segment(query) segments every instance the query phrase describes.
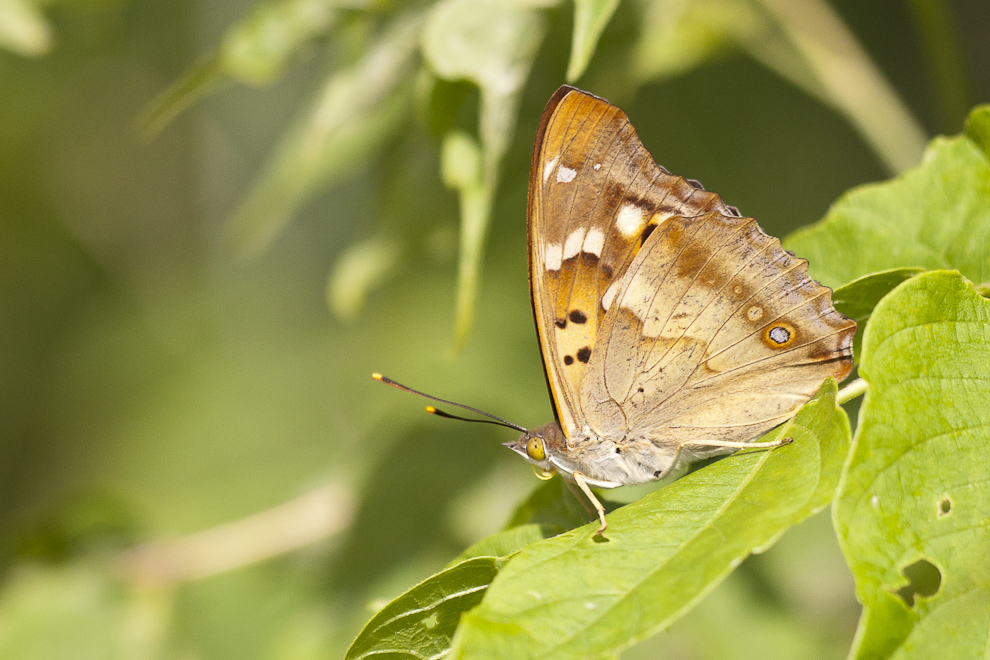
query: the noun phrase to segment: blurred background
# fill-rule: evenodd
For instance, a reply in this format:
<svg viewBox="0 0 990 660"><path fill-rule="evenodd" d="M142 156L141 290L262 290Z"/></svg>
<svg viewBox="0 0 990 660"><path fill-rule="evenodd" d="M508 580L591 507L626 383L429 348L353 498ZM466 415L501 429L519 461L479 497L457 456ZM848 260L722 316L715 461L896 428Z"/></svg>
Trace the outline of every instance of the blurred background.
<svg viewBox="0 0 990 660"><path fill-rule="evenodd" d="M957 132L971 104L990 101L990 5L983 0L628 0L612 3L505 0L277 0L0 0L0 658L222 658L296 660L339 657L375 608L436 571L471 543L499 529L537 484L527 465L500 446L512 432L424 416L421 401L373 382L373 371L534 427L552 419L533 327L526 278L525 198L533 134L546 99L567 79L622 106L660 165L703 183L779 237L818 218L849 187L887 178L914 165L931 135ZM691 614L623 658L844 658L860 611L826 511L790 532L767 554L751 558Z"/></svg>

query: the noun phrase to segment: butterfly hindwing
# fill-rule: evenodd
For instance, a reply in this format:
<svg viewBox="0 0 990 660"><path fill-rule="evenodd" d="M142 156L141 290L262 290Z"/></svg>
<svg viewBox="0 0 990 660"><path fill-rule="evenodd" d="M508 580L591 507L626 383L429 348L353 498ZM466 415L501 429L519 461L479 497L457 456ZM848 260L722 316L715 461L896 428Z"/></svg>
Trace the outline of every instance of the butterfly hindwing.
<svg viewBox="0 0 990 660"><path fill-rule="evenodd" d="M547 105L538 130L531 171L529 205L529 257L531 293L545 367L559 421L567 437L574 437L586 422L581 394L588 367L600 345L601 328L609 298L616 295L617 285L653 231L671 217L700 215L711 210L731 217L734 212L718 196L659 167L642 144L624 112L603 100L570 87L561 87Z"/></svg>
<svg viewBox="0 0 990 660"><path fill-rule="evenodd" d="M618 290L601 325L600 352L592 360L582 385L582 408L587 422L598 435L649 438L659 445L702 444L707 440L739 442L748 440L791 417L828 376L844 378L852 368L851 342L857 325L832 309L830 291L807 276L807 263L782 250L779 240L765 235L751 218L731 217L715 212L692 218L679 217L668 220L649 238L618 283Z"/></svg>

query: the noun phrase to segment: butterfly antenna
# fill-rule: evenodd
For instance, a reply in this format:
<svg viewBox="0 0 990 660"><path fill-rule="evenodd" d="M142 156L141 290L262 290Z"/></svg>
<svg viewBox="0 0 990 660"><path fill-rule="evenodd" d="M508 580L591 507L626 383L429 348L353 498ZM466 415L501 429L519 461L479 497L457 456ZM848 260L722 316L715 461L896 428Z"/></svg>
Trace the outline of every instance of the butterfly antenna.
<svg viewBox="0 0 990 660"><path fill-rule="evenodd" d="M444 404L461 408L483 416L490 419L477 419L462 417L450 414L431 406L426 407L427 412L441 417L463 421L493 424L513 429L525 433L527 429L494 415L470 406L447 400L442 399L408 387L378 373L373 373L372 377L376 380L401 390Z"/></svg>

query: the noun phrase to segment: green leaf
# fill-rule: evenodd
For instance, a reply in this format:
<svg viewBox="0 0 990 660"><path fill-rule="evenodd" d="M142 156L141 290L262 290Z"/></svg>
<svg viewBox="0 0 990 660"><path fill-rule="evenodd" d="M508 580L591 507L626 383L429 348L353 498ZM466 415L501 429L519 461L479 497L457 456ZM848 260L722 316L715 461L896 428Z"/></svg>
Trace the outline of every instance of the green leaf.
<svg viewBox="0 0 990 660"><path fill-rule="evenodd" d="M254 85L267 84L282 73L288 64L303 46L331 30L338 17L338 7L351 9L367 7L368 0L350 0L346 3L339 0L281 0L257 5L251 14L227 29L216 51L186 73L150 103L138 121L139 130L147 138L152 138L176 117L201 98L234 79Z"/></svg>
<svg viewBox="0 0 990 660"><path fill-rule="evenodd" d="M835 290L832 297L833 304L837 311L856 321L860 328L854 338L854 357L859 361L865 325L873 310L882 298L904 281L924 271L917 268L903 268L875 273L855 280Z"/></svg>
<svg viewBox="0 0 990 660"><path fill-rule="evenodd" d="M441 173L444 184L450 188L458 190L463 194L470 194L476 191L480 192L483 187L483 173L481 147L473 137L462 131L452 130L444 136L441 154Z"/></svg>
<svg viewBox="0 0 990 660"><path fill-rule="evenodd" d="M507 527L533 523L554 528L558 534L590 522L590 516L574 496L569 493L562 479L555 478L545 482L530 495L515 511Z"/></svg>
<svg viewBox="0 0 990 660"><path fill-rule="evenodd" d="M866 331L860 372L869 383L851 455L843 474L834 511L834 522L845 557L855 576L857 596L865 607L851 658L974 658L987 656L987 631L990 626L990 573L986 570L990 549L990 309L990 302L977 295L971 284L956 273L942 271L922 274L903 283L877 305Z"/></svg>
<svg viewBox="0 0 990 660"><path fill-rule="evenodd" d="M349 246L338 260L327 283L327 300L330 308L338 318L347 321L355 321L363 309L368 295L392 274L398 261L401 251L399 244L395 241L382 236L377 236L365 241Z"/></svg>
<svg viewBox="0 0 990 660"><path fill-rule="evenodd" d="M790 235L784 245L810 261L812 275L828 286L836 286L875 272L907 267L918 267L930 270L945 268L957 269L975 282L983 282L990 274L990 252L985 248L990 242L990 162L986 153L968 136L934 139L920 166L886 183L863 186L846 193L819 223ZM977 110L973 131L983 121Z"/></svg>
<svg viewBox="0 0 990 660"><path fill-rule="evenodd" d="M499 562L495 557L478 557L460 563L437 574L417 585L388 604L370 620L347 651L346 660L355 660L371 657L376 659L425 658L438 657L447 649L462 614L478 604L498 570Z"/></svg>
<svg viewBox="0 0 990 660"><path fill-rule="evenodd" d="M582 76L586 69L594 52L600 37L619 4L619 0L575 0L575 13L571 52L566 77L569 82L574 82Z"/></svg>
<svg viewBox="0 0 990 660"><path fill-rule="evenodd" d="M224 36L218 52L218 59L225 74L238 80L257 85L265 84L279 75L301 46L330 29L337 16L336 6L342 4L335 0L282 0L275 2L258 4L249 16L228 30Z"/></svg>
<svg viewBox="0 0 990 660"><path fill-rule="evenodd" d="M265 249L290 220L298 207L313 193L338 181L351 173L356 165L384 146L407 118L412 92L412 71L422 18L417 14L404 14L397 17L379 37L377 41L353 67L337 72L327 81L314 106L290 131L252 188L245 202L228 223L228 232L234 245L241 253L252 254Z"/></svg>
<svg viewBox="0 0 990 660"><path fill-rule="evenodd" d="M771 451L743 451L691 474L673 484L609 514L608 542L596 542L593 535L597 522L525 548L513 557L493 582L481 606L464 616L454 641L450 658L594 658L613 654L667 627L725 578L748 554L766 549L787 529L829 504L850 438L847 416L834 404L835 384L830 380L796 418L768 435L768 439L784 435L794 438L793 444Z"/></svg>
<svg viewBox="0 0 990 660"><path fill-rule="evenodd" d="M463 345L470 331L482 263L483 251L491 216L499 168L513 134L522 89L545 32L545 21L542 13L522 2L514 3L501 0L444 0L434 5L423 31L422 50L427 63L438 76L450 81L469 80L481 89L479 131L482 160L482 185L461 198L461 233L455 335L456 345Z"/></svg>
<svg viewBox="0 0 990 660"><path fill-rule="evenodd" d="M466 560L478 557L488 557L507 558L524 547L537 541L554 536L560 531L549 525L528 524L509 528L491 535L472 545L447 566L453 566Z"/></svg>
<svg viewBox="0 0 990 660"><path fill-rule="evenodd" d="M965 126L965 131L968 137L981 148L985 155L990 159L990 105L983 105L976 108L971 112L966 121Z"/></svg>

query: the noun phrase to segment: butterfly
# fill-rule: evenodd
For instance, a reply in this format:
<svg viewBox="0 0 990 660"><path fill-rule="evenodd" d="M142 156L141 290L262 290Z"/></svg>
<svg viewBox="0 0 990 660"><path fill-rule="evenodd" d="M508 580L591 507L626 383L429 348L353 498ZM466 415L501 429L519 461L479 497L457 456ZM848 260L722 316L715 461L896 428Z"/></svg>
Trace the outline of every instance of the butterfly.
<svg viewBox="0 0 990 660"><path fill-rule="evenodd" d="M590 487L611 488L660 480L679 464L748 447L775 447L791 441L752 442L763 433L793 417L829 376L841 382L853 368L852 341L858 325L833 308L830 290L809 277L806 261L783 249L781 243L714 193L657 165L622 110L595 95L563 85L548 102L538 127L531 165L528 204L529 279L532 305L555 421L531 430L470 408L524 433L515 441L504 444L530 462L547 479L556 472L585 495L600 519L599 536L607 527L605 511Z"/></svg>

